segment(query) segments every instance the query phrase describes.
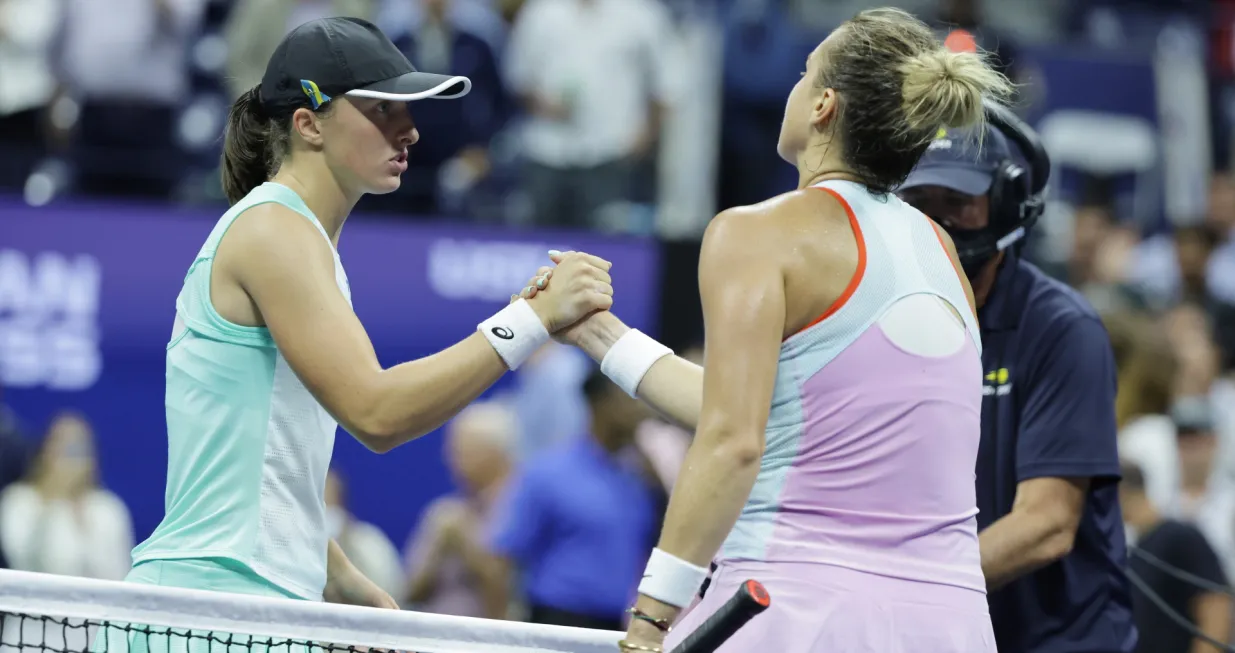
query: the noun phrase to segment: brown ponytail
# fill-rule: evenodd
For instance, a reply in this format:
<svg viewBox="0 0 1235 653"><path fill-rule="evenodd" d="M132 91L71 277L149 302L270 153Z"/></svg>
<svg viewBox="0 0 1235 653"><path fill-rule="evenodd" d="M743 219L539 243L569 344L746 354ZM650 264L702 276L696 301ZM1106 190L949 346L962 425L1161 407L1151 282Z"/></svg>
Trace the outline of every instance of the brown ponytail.
<svg viewBox="0 0 1235 653"><path fill-rule="evenodd" d="M291 111L281 116L268 115L260 104L260 84L238 97L230 111L225 133L221 167L222 186L230 204L235 204L255 188L270 179L277 171L288 150Z"/></svg>

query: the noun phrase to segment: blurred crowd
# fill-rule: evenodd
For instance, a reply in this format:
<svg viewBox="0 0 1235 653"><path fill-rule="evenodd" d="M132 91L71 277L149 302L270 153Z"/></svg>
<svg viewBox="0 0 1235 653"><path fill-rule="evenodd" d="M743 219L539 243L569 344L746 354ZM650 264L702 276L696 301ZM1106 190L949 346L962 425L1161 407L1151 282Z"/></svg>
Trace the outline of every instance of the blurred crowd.
<svg viewBox="0 0 1235 653"><path fill-rule="evenodd" d="M759 201L786 189L774 148L785 96L801 62L789 33L817 37L867 1L736 0L0 0L0 193L18 193L34 204L63 195L219 203L217 164L220 131L230 100L256 83L275 43L295 25L326 15L352 15L378 21L420 70L469 76L475 89L462 104L420 102L413 109L422 137L399 193L365 200L367 210L402 216L449 216L489 222L648 232L647 208L655 203L667 114L684 91L677 50L684 22L709 10L719 14L724 40L716 194L719 207ZM1135 493L1124 506L1132 544L1160 517L1195 524L1215 565L1197 573L1224 586L1235 571L1235 176L1227 171L1235 59L1235 0L942 1L898 2L934 22L951 44L976 44L997 54L1004 69L1023 82L1032 74L1018 67L1018 46L1035 38L1014 25L1039 25L1052 38L1099 47L1131 43L1176 18L1203 27L1214 152L1203 214L1151 228L1128 210L1124 180L1091 171L1063 203L1069 235L1064 252L1034 241L1026 254L1084 293L1104 317L1117 360L1119 440ZM333 471L328 492L331 531L356 564L409 609L555 623L561 610L594 614L596 627L618 627L691 436L645 412L571 351L553 345L526 366L506 395L468 409L446 428L445 461L459 489L431 504L405 543L354 517L348 508L346 476ZM0 557L12 568L104 578L123 578L134 536L125 504L98 480L89 417L69 412L54 420L41 439L20 431L12 411L0 403ZM1192 551L1179 564L1205 557Z"/></svg>
<svg viewBox="0 0 1235 653"><path fill-rule="evenodd" d="M283 35L302 22L330 15L352 15L377 22L420 70L471 77L473 92L461 103L418 102L413 113L422 134L399 192L363 200L361 209L409 218L430 216L522 225L564 225L647 234L666 185L690 186L678 168L711 182L719 208L759 201L793 183L773 150L785 98L806 55L829 30L873 1L863 0L216 0L0 0L0 192L20 193L37 205L65 196L101 196L198 203L222 203L217 174L221 133L231 101L258 82L269 54ZM1115 49L1152 43L1155 30L1178 23L1189 25L1212 42L1214 124L1225 132L1235 59L1230 46L1235 3L1230 0L1046 0L901 0L895 3L918 13L955 47L979 46L995 54L1002 68L1032 89L1032 74L1016 64L1022 45L1060 42ZM682 111L677 131L716 142L708 146L677 143L665 129L674 111ZM715 30L720 51L698 35ZM1218 155L1225 159L1225 138L1219 138ZM691 121L710 127L686 130Z"/></svg>
<svg viewBox="0 0 1235 653"><path fill-rule="evenodd" d="M1119 371L1116 413L1121 457L1143 471L1148 497L1161 513L1197 524L1221 559L1227 576L1235 571L1235 416L1235 297L1230 291L1235 261L1235 181L1223 173L1211 179L1208 215L1197 224L1144 239L1122 221L1101 183L1077 210L1075 244L1066 268L1057 272L1085 294L1104 317Z"/></svg>
<svg viewBox="0 0 1235 653"><path fill-rule="evenodd" d="M572 2L440 0L2 0L0 6L0 118L0 190L20 191L36 203L66 194L188 201L219 201L217 159L223 122L232 100L258 83L277 43L295 26L329 15L353 16L379 23L420 71L469 76L474 90L460 103L419 102L413 115L423 137L413 152L402 189L391 196L368 198L364 209L411 215L460 215L507 222L600 227L608 214L611 228L624 230L631 205L650 201L650 167L668 83L671 13L659 0L601 0L584 9Z"/></svg>

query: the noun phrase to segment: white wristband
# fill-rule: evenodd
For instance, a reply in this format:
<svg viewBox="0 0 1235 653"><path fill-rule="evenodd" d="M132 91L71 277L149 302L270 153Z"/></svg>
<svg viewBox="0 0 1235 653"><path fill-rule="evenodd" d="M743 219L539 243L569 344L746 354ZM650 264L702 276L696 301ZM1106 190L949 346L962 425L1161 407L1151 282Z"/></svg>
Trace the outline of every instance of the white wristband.
<svg viewBox="0 0 1235 653"><path fill-rule="evenodd" d="M659 342L636 329L631 329L617 340L604 356L600 366L603 373L632 397L636 397L636 392L641 381L653 364L665 356L672 355L673 351Z"/></svg>
<svg viewBox="0 0 1235 653"><path fill-rule="evenodd" d="M708 569L694 565L656 548L652 552L643 577L638 589L639 593L664 603L680 608L685 608L693 601L707 576Z"/></svg>
<svg viewBox="0 0 1235 653"><path fill-rule="evenodd" d="M549 341L551 337L538 315L524 299L519 299L478 325L478 329L490 343L511 370L515 370L543 345Z"/></svg>

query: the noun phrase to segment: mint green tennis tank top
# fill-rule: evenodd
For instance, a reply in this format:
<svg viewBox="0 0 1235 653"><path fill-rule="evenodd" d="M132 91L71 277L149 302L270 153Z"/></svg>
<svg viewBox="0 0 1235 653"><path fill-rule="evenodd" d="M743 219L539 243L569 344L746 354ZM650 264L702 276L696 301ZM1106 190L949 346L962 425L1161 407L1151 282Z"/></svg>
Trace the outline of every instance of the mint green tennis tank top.
<svg viewBox="0 0 1235 653"><path fill-rule="evenodd" d="M328 537L325 525L324 487L338 425L290 369L266 328L241 326L226 321L215 311L210 298L211 269L219 242L237 217L252 206L274 201L302 215L320 231L334 255L336 282L350 304L350 290L339 256L315 216L296 193L282 185L267 183L249 193L220 219L189 269L176 302L175 326L167 348L165 409L168 431L168 466L164 518L151 536L133 551L134 564L152 560L215 558L236 561L258 576L299 597L320 601L325 584Z"/></svg>

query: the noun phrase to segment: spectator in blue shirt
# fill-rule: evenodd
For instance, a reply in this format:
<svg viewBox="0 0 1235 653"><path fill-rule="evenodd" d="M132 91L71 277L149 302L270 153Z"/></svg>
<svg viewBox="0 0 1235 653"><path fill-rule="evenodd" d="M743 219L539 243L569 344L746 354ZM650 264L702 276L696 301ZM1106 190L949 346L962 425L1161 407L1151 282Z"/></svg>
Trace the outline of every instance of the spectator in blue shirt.
<svg viewBox="0 0 1235 653"><path fill-rule="evenodd" d="M1002 129L989 128L980 143L974 136L942 133L898 192L951 233L979 306L984 370L982 433L975 475L980 548L996 642L1000 653L1129 653L1137 646L1127 571L1127 551L1118 495L1120 467L1117 451L1115 410L1116 372L1109 338L1095 311L1079 293L1045 274L1007 246L1021 236L1040 206L1030 187L1030 174L1013 153ZM1034 136L1024 125L1007 129L1011 138L1028 143ZM1031 151L1029 169L1049 170L1044 153ZM1033 179L1040 192L1046 179Z"/></svg>
<svg viewBox="0 0 1235 653"><path fill-rule="evenodd" d="M440 102L418 104L414 117L419 131L435 137L422 139L412 151L403 187L386 197L374 196L366 198L367 207L375 210L390 209L404 213L427 215L459 212L459 197L445 197L450 193L466 196L466 191L486 177L491 170L490 143L505 126L515 108L506 92L493 46L470 25L465 24L452 9L453 0L420 0L423 7L422 20L406 33L392 39L419 71L467 77L473 81L472 91L453 106Z"/></svg>
<svg viewBox="0 0 1235 653"><path fill-rule="evenodd" d="M623 615L634 596L659 524L658 501L648 478L638 464L630 464L628 453L637 427L647 415L639 404L597 371L583 384L591 415L591 433L545 450L525 463L497 509L492 548L519 569L532 623L616 630L624 630Z"/></svg>

